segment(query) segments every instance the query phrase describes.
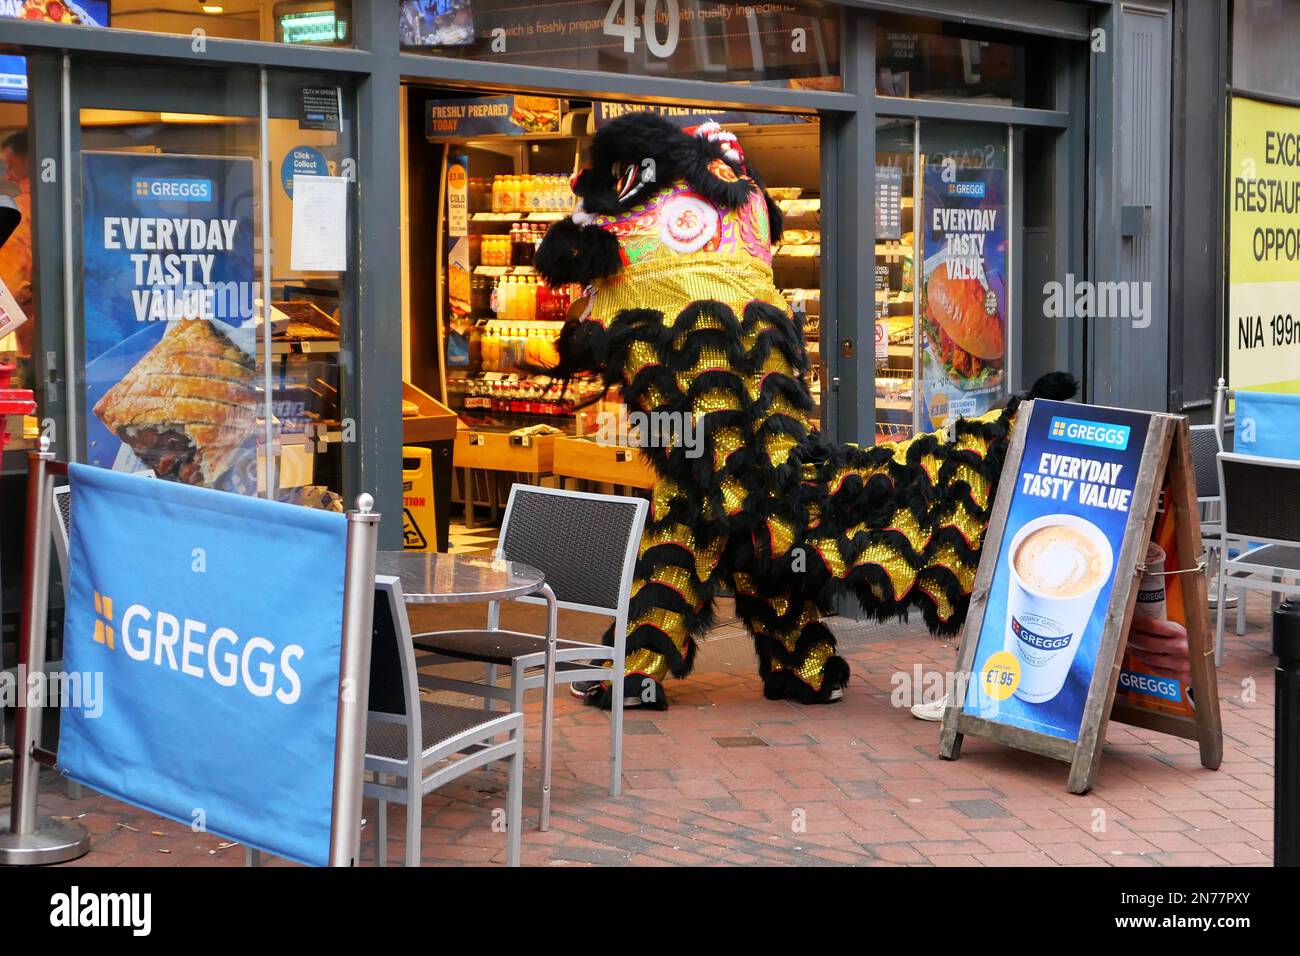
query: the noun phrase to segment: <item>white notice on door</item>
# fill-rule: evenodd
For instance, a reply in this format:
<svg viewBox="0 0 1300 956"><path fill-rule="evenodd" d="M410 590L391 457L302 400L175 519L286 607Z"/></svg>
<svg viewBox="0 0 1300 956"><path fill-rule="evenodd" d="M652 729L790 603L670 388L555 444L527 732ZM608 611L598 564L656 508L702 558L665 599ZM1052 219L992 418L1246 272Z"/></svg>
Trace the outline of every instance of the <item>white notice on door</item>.
<svg viewBox="0 0 1300 956"><path fill-rule="evenodd" d="M293 180L291 255L290 268L294 271L346 271L347 226L346 219L347 180L343 177L294 175Z"/></svg>

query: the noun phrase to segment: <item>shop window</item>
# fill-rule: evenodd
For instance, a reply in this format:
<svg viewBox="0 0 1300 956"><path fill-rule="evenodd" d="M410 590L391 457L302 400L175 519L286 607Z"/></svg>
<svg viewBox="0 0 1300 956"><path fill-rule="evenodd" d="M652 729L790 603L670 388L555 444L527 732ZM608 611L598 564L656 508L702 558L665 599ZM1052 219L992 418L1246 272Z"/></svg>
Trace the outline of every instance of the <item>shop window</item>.
<svg viewBox="0 0 1300 956"><path fill-rule="evenodd" d="M839 12L827 3L749 4L684 0L554 0L525 4L512 0L401 0L401 43L404 51L511 64L615 73L830 90L840 90L840 45Z"/></svg>
<svg viewBox="0 0 1300 956"><path fill-rule="evenodd" d="M333 46L353 46L350 0L0 0L0 18L53 22L87 28L109 28L168 34L193 34L199 30L213 38Z"/></svg>
<svg viewBox="0 0 1300 956"><path fill-rule="evenodd" d="M1300 45L1300 0L1236 0L1233 5L1232 46L1232 83L1240 90L1296 99L1300 97L1300 72L1295 69L1296 50Z"/></svg>
<svg viewBox="0 0 1300 956"><path fill-rule="evenodd" d="M1053 87L1052 43L1041 43L1030 46L1011 36L918 17L882 17L876 21L876 94L908 98L975 100L989 104L1051 108L1052 104L1041 100Z"/></svg>
<svg viewBox="0 0 1300 956"><path fill-rule="evenodd" d="M877 439L888 441L943 427L952 417L978 417L997 405L1008 393L1011 263L1007 126L881 119L877 120L875 310Z"/></svg>
<svg viewBox="0 0 1300 956"><path fill-rule="evenodd" d="M80 261L75 359L83 404L77 415L79 458L96 466L342 512L345 458L355 446L357 423L344 417L348 386L341 369L352 366L344 333L351 325L355 249L351 239L351 124L346 91L323 77L270 73L268 79L267 155L263 156L255 72L218 73L199 81L204 94L181 91L205 112L179 112L146 81L121 94L111 93L117 68L86 65L75 74L73 95L80 103Z"/></svg>

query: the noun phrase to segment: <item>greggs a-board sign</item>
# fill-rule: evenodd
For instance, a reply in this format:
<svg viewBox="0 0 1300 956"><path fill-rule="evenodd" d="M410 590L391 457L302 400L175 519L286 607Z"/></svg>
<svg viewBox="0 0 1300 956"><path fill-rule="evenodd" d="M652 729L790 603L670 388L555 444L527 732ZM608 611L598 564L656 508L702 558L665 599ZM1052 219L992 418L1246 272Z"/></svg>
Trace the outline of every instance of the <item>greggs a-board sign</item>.
<svg viewBox="0 0 1300 956"><path fill-rule="evenodd" d="M964 734L975 734L1071 763L1069 790L1084 793L1095 779L1108 718L1199 740L1204 766L1217 768L1222 748L1216 685L1209 647L1208 616L1187 420L1179 416L1038 400L1021 406L981 557L959 656L958 672L968 675L964 696L953 696L944 717L940 755L955 759Z"/></svg>

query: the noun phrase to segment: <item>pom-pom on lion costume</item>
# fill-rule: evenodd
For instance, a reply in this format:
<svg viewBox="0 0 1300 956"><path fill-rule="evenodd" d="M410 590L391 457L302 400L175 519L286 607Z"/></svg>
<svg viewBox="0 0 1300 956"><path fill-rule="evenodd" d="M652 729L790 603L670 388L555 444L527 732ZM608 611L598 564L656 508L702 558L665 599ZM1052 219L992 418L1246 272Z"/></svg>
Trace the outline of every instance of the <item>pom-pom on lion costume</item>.
<svg viewBox="0 0 1300 956"><path fill-rule="evenodd" d="M586 311L561 332L557 376L592 369L618 387L628 408L691 423L703 437L703 454L679 440L643 449L659 476L640 550L629 614L625 691L628 700L664 708L663 678L690 673L698 635L710 626L715 593L728 584L756 647L766 697L816 703L839 699L850 673L820 615L842 591L856 596L868 614L885 621L918 608L933 634L955 634L962 626L1017 401L979 419L957 421L948 435L922 434L904 442L864 446L831 444L817 430L808 384L809 362L801 329L772 281L772 247L782 233L781 214L744 158L735 136L712 123L684 131L655 114L625 114L594 135L589 164L573 179L579 209L550 229L536 255L536 270L552 285L577 283L587 288ZM1042 379L1032 394L1068 399L1076 388L1069 375Z"/></svg>

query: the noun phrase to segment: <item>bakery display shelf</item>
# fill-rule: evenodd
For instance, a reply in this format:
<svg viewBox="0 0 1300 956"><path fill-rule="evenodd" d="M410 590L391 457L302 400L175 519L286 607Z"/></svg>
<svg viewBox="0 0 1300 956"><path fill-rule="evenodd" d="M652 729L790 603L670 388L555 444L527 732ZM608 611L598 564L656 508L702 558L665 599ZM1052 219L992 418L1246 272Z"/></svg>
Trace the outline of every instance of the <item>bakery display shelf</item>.
<svg viewBox="0 0 1300 956"><path fill-rule="evenodd" d="M317 340L305 339L303 340L273 340L271 346L271 354L278 356L293 354L329 354L341 352L341 343L337 340Z"/></svg>
<svg viewBox="0 0 1300 956"><path fill-rule="evenodd" d="M495 428L458 428L455 439L454 467L498 471L509 471L536 474L550 474L553 464L556 435L521 435Z"/></svg>
<svg viewBox="0 0 1300 956"><path fill-rule="evenodd" d="M645 489L653 488L656 478L655 470L642 456L638 448L602 443L587 437L562 436L556 438L554 445L552 472L559 477Z"/></svg>
<svg viewBox="0 0 1300 956"><path fill-rule="evenodd" d="M786 227L811 228L818 228L820 219L820 199L791 199L777 200L777 205L783 215Z"/></svg>
<svg viewBox="0 0 1300 956"><path fill-rule="evenodd" d="M569 215L569 212L551 211L509 212L493 212L481 211L470 214L470 221L477 223L492 224L509 224L519 222L543 222L550 223L557 222Z"/></svg>
<svg viewBox="0 0 1300 956"><path fill-rule="evenodd" d="M535 269L531 266L525 265L513 265L509 266L497 265L480 265L474 267L474 274L491 277L500 277L510 275L536 275Z"/></svg>
<svg viewBox="0 0 1300 956"><path fill-rule="evenodd" d="M774 256L778 258L785 258L799 260L816 260L820 255L820 243L781 243L774 251Z"/></svg>

